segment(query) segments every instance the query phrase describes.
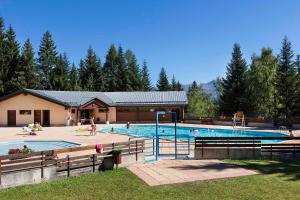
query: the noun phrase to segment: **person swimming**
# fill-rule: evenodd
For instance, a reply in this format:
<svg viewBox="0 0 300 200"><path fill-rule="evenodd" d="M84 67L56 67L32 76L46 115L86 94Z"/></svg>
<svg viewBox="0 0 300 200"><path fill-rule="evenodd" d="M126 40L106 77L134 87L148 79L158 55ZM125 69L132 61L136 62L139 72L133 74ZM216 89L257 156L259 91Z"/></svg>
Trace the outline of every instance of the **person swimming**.
<svg viewBox="0 0 300 200"><path fill-rule="evenodd" d="M130 122L127 122L126 127L128 130L130 127Z"/></svg>
<svg viewBox="0 0 300 200"><path fill-rule="evenodd" d="M112 132L114 132L114 128L112 126L111 131Z"/></svg>

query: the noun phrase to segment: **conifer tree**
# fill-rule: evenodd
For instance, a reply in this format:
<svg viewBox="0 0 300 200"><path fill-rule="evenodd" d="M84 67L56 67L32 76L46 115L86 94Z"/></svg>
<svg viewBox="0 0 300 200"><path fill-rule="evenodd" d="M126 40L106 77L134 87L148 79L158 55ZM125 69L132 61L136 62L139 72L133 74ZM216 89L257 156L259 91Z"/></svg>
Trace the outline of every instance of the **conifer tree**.
<svg viewBox="0 0 300 200"><path fill-rule="evenodd" d="M295 64L295 69L299 75L300 73L300 57L299 53L296 57Z"/></svg>
<svg viewBox="0 0 300 200"><path fill-rule="evenodd" d="M189 94L189 93L200 90L200 88L197 83L196 81L193 81L191 85L188 90L188 96Z"/></svg>
<svg viewBox="0 0 300 200"><path fill-rule="evenodd" d="M80 59L79 64L79 71L78 69L79 74L80 86L82 89L85 87L87 80L85 67L83 59Z"/></svg>
<svg viewBox="0 0 300 200"><path fill-rule="evenodd" d="M95 91L95 87L94 83L95 81L92 73L90 73L88 77L87 82L84 88L84 90L89 91Z"/></svg>
<svg viewBox="0 0 300 200"><path fill-rule="evenodd" d="M285 36L282 43L281 51L278 57L279 59L275 86L276 88L276 111L277 111L275 117L278 120L283 120L288 126L292 126L292 118L296 112L297 102L297 93L298 87L297 89L296 72L294 67L293 58L293 53L292 49L291 44Z"/></svg>
<svg viewBox="0 0 300 200"><path fill-rule="evenodd" d="M177 82L175 77L173 74L171 82L171 90L173 91L177 91Z"/></svg>
<svg viewBox="0 0 300 200"><path fill-rule="evenodd" d="M50 73L50 79L51 77L50 83L52 87L52 89L57 90L65 90L69 89L69 85L68 76L70 64L68 59L66 53L62 53L64 54L59 54L58 58L57 56L56 62L54 67Z"/></svg>
<svg viewBox="0 0 300 200"><path fill-rule="evenodd" d="M117 91L132 91L133 89L131 86L131 81L129 78L129 71L126 65L126 61L125 56L123 52L123 50L121 46L120 45L118 49L117 60L117 74L116 72L117 78Z"/></svg>
<svg viewBox="0 0 300 200"><path fill-rule="evenodd" d="M116 49L114 45L111 45L106 56L105 65L104 63L103 70L104 78L106 85L105 90L108 91L116 91L117 89L117 63L118 65L117 57L117 53Z"/></svg>
<svg viewBox="0 0 300 200"><path fill-rule="evenodd" d="M166 72L165 68L163 67L160 72L158 82L157 80L157 85L156 85L158 90L161 91L166 91L170 90L170 86Z"/></svg>
<svg viewBox="0 0 300 200"><path fill-rule="evenodd" d="M70 85L69 89L73 91L79 91L81 90L80 81L79 74L77 69L74 63L73 62L71 69L69 73L69 81Z"/></svg>
<svg viewBox="0 0 300 200"><path fill-rule="evenodd" d="M181 83L178 81L177 82L176 86L177 84L177 91L183 91L183 87Z"/></svg>
<svg viewBox="0 0 300 200"><path fill-rule="evenodd" d="M4 71L3 75L4 85L4 93L7 94L16 91L17 89L12 82L13 77L20 64L19 45L19 43L17 42L15 33L11 25L9 27L5 34L4 47ZM23 77L18 77L18 80L22 80L25 78ZM24 74L19 74L19 76L24 76Z"/></svg>
<svg viewBox="0 0 300 200"><path fill-rule="evenodd" d="M130 82L132 91L138 91L142 90L142 80L141 75L137 61L135 56L132 51L128 49L125 54L126 62L129 73L128 75Z"/></svg>
<svg viewBox="0 0 300 200"><path fill-rule="evenodd" d="M144 59L143 64L141 72L141 90L144 91L149 91L153 88L152 87L150 76L148 69L146 59L145 61Z"/></svg>
<svg viewBox="0 0 300 200"><path fill-rule="evenodd" d="M250 110L247 103L247 65L245 60L242 56L241 50L239 44L234 44L232 56L231 60L227 67L226 78L222 80L223 91L220 97L220 108L222 113L227 115L231 115L238 111L242 111L246 113Z"/></svg>
<svg viewBox="0 0 300 200"><path fill-rule="evenodd" d="M38 89L39 85L39 77L34 58L34 51L31 43L29 39L27 39L24 44L21 54L20 58L20 62L15 72L11 83L13 87L17 90L25 88L34 89Z"/></svg>
<svg viewBox="0 0 300 200"><path fill-rule="evenodd" d="M5 36L4 29L4 21L2 17L0 17L0 96L2 96L5 92L4 87L5 77L5 73L6 69L4 65L4 54L5 56L4 47L4 40Z"/></svg>
<svg viewBox="0 0 300 200"><path fill-rule="evenodd" d="M54 89L51 84L51 79L53 79L53 77L51 77L51 71L55 68L57 55L56 46L49 31L46 31L43 36L39 49L38 54L38 60L37 58L39 68L41 83L41 87L44 89Z"/></svg>
<svg viewBox="0 0 300 200"><path fill-rule="evenodd" d="M87 55L85 59L80 61L80 73L82 88L89 88L89 90L93 89L96 91L103 91L104 89L104 81L103 76L101 70L101 64L100 60L97 56L92 47L89 47L87 51ZM93 81L93 83L90 82ZM93 87L90 86L93 85ZM92 74L93 76L90 75Z"/></svg>

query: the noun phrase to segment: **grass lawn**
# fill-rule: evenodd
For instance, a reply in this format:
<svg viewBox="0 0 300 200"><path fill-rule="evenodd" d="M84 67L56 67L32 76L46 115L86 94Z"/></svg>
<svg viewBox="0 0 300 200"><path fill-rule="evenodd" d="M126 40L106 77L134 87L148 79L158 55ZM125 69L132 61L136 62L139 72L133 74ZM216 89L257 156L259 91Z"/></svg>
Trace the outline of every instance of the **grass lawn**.
<svg viewBox="0 0 300 200"><path fill-rule="evenodd" d="M211 200L216 199L270 199L274 200L293 199L300 199L300 161L288 162L264 161L228 161L228 162L240 165L250 169L254 169L260 171L262 175L207 181L200 181L191 183L150 187L126 169L120 169L117 171L101 172L79 177L73 177L68 179L52 181L42 184L22 186L14 188L0 190L0 199L6 199L10 200L17 199L35 199L39 200L46 199L55 199L59 200L66 199L148 199L156 200L163 199L199 199L203 200L207 199Z"/></svg>

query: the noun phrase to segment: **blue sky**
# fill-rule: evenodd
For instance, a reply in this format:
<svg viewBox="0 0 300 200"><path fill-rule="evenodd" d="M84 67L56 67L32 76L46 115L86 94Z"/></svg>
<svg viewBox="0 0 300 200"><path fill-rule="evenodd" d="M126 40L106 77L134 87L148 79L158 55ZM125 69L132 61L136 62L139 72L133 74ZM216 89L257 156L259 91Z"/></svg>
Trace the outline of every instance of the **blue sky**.
<svg viewBox="0 0 300 200"><path fill-rule="evenodd" d="M293 46L295 53L300 53L300 0L294 0L221 0L217 1L187 0L108 0L104 1L82 0L73 1L69 0L0 0L0 16L4 17L6 25L12 24L17 34L17 38L22 44L26 38L30 38L36 50L43 34L47 30L51 31L59 51L67 53L71 61L78 63L80 58L83 58L89 45L93 47L103 63L105 55L110 44L114 43L133 50L141 63L143 59L147 60L152 78L155 84L161 67L165 67L170 78L173 74L183 83L189 83L195 80L199 82L207 82L219 76L224 76L226 66L230 59L233 43L238 42L241 46L244 55L248 62L254 52L258 53L263 46L272 48L278 54L281 44L282 38L287 35Z"/></svg>

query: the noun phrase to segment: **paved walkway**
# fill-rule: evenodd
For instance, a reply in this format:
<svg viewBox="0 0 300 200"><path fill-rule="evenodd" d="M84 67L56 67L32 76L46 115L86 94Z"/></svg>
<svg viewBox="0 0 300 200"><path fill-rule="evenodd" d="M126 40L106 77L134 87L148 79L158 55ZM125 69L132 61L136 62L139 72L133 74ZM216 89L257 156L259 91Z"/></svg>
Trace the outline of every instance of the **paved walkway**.
<svg viewBox="0 0 300 200"><path fill-rule="evenodd" d="M149 185L152 186L167 184L190 182L195 181L217 179L244 176L253 175L257 174L257 172L242 168L236 165L228 164L218 160L161 160L157 162L138 165L128 167L129 170L135 174Z"/></svg>

